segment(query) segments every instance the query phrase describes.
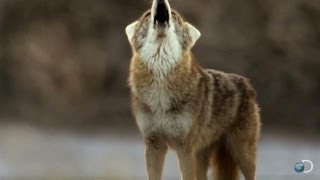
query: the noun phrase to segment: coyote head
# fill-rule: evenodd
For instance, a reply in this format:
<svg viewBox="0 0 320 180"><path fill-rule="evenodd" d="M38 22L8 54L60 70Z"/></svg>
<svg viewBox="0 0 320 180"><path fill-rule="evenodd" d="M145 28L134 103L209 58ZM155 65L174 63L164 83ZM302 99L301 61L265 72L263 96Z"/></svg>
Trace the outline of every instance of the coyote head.
<svg viewBox="0 0 320 180"><path fill-rule="evenodd" d="M154 58L159 57L164 57L166 54L167 59L174 60L178 60L184 52L186 52L190 50L201 35L199 31L195 27L188 23L184 21L180 15L175 11L172 10L168 1L169 0L154 0L151 9L146 12L140 19L127 26L126 31L128 38L134 52L135 53L140 55L142 59L147 61Z"/></svg>

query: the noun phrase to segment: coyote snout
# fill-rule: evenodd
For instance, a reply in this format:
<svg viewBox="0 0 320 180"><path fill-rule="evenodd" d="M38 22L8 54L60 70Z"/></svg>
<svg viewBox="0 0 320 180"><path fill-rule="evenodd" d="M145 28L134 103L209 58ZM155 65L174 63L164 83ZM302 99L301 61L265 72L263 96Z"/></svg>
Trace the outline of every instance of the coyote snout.
<svg viewBox="0 0 320 180"><path fill-rule="evenodd" d="M154 0L152 7L152 11L151 16L152 14L154 28L158 31L162 32L166 30L169 27L170 23L171 11L170 6L167 0L156 0L155 2Z"/></svg>
<svg viewBox="0 0 320 180"><path fill-rule="evenodd" d="M146 149L145 153L148 175L148 180L161 180L165 155L169 146L177 152L181 172L182 180L207 180L207 172L209 167L213 167L215 180L239 180L239 169L247 180L255 180L256 156L260 127L259 108L256 101L256 93L247 79L241 76L203 68L198 65L191 52L192 48L201 35L197 28L187 22L175 11L171 9L168 0L154 0L151 8L137 21L127 26L126 32L133 51L133 56L131 61L129 83L131 91L133 112L138 126L145 139Z"/></svg>

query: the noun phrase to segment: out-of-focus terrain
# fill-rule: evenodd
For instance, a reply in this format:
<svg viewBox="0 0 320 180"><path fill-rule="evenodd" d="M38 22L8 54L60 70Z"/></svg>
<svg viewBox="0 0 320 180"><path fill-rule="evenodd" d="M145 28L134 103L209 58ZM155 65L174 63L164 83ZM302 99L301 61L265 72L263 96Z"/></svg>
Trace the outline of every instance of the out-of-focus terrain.
<svg viewBox="0 0 320 180"><path fill-rule="evenodd" d="M144 146L143 141L139 135L135 133L130 135L123 133L106 133L106 132L95 134L72 133L64 131L45 130L24 125L14 126L9 125L0 127L0 176L15 179L23 179L29 176L32 179L49 177L49 179L82 179L86 180L95 179L101 179L114 180L121 179L130 180L134 179L141 180L146 179L146 173L144 159ZM258 155L258 160L257 179L262 180L318 180L320 177L320 146L318 138L312 137L312 134L304 133L302 138L301 133L292 134L288 136L278 132L274 132L271 134L266 134L262 137ZM164 175L164 180L179 180L179 171L175 154L170 150L165 162ZM293 168L295 163L304 159L312 160L314 164L314 170L309 174L299 174L295 172Z"/></svg>

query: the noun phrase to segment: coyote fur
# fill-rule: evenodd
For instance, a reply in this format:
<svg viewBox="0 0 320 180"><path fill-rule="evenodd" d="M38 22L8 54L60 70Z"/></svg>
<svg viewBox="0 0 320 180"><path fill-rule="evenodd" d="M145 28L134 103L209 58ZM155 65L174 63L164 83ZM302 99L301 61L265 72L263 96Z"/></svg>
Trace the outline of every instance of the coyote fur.
<svg viewBox="0 0 320 180"><path fill-rule="evenodd" d="M127 26L126 31L133 53L130 66L129 85L131 90L132 108L138 126L144 138L146 147L145 152L148 180L161 180L165 156L169 147L176 151L181 173L181 179L186 180L207 180L208 167L212 167L215 180L238 180L241 171L246 180L254 180L256 175L256 161L258 141L260 132L260 123L259 108L256 101L256 93L246 78L238 75L225 73L217 70L205 69L198 64L190 51L200 36L200 32L192 25L184 21L180 15L170 7L168 0L154 0L151 8L138 20Z"/></svg>

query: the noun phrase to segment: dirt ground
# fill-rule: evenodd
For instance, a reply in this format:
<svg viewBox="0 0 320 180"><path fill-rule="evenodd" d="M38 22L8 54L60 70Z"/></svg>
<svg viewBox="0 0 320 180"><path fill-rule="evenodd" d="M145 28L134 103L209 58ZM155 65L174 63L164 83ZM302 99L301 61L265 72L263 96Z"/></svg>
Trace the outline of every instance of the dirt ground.
<svg viewBox="0 0 320 180"><path fill-rule="evenodd" d="M114 133L117 131L108 131L101 133L81 133L64 131L46 130L27 125L7 125L0 126L0 177L7 177L23 179L29 177L28 179L36 179L42 177L52 177L50 179L145 179L144 150L143 141L138 133ZM310 139L300 133L289 136L277 133L264 133L262 136L258 161L258 179L263 180L267 180L271 179L280 180L315 180L320 178L320 145L316 138ZM174 152L170 151L169 155L167 156L164 171L164 179L179 179L178 167ZM294 172L293 167L296 162L305 159L313 161L314 165L314 169L312 173L308 174L298 174Z"/></svg>

